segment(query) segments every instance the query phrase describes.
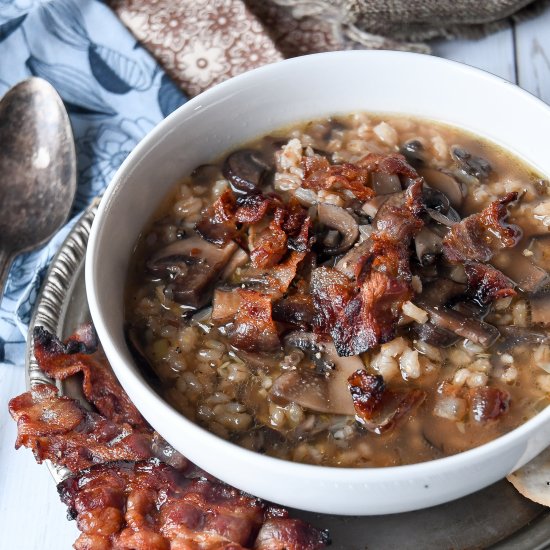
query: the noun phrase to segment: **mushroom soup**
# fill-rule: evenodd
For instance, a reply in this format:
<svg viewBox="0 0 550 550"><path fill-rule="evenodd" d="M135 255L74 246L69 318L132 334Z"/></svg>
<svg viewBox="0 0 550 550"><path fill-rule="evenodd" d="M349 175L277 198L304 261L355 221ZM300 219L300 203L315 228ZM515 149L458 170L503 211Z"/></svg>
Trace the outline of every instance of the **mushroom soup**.
<svg viewBox="0 0 550 550"><path fill-rule="evenodd" d="M140 238L129 271L126 301L127 338L142 367L157 375L160 393L179 411L208 430L243 447L284 459L331 466L391 466L425 461L461 452L489 441L515 428L547 406L550 393L550 344L545 327L550 324L550 294L546 294L550 264L550 194L548 182L510 153L462 130L414 118L360 113L297 125L258 140L212 164L199 166L168 197Z"/></svg>

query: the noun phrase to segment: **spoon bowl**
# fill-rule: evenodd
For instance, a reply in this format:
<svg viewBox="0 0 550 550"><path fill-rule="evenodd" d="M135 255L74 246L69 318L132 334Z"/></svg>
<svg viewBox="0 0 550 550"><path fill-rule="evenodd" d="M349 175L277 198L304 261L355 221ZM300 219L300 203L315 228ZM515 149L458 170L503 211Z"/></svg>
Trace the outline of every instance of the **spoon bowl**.
<svg viewBox="0 0 550 550"><path fill-rule="evenodd" d="M0 299L11 263L16 255L36 248L47 241L65 222L70 212L76 188L76 159L74 143L70 122L62 101L55 89L45 80L33 77L18 84L9 90L0 102Z"/></svg>

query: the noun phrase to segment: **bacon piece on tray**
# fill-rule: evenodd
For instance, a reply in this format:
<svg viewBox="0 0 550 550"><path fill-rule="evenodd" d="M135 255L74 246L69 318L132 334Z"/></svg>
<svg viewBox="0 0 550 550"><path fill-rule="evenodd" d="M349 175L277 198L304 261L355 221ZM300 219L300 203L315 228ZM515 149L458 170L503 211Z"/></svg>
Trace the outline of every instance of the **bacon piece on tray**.
<svg viewBox="0 0 550 550"><path fill-rule="evenodd" d="M240 492L207 475L176 452L156 433L151 431L144 419L132 419L137 428L123 421L127 407L115 413L107 406L102 414L86 410L76 400L58 395L56 386L38 383L32 390L10 400L9 408L18 428L16 447L25 446L32 449L38 462L49 458L54 464L67 466L75 475L61 482L58 487L61 497L82 533L73 547L77 550L165 550L236 550L247 548L258 550L319 550L328 542L327 534L319 531L302 521L288 518L287 511ZM86 359L95 358L97 371L110 374L108 393L121 397L121 404L129 399L114 377L103 355L85 355L93 350L93 335L88 327L72 336L65 344L42 329L36 341L41 349L36 356L40 366L45 361L51 374L64 378L72 371L71 362L77 363L74 372L83 372L91 387L91 395L100 395L105 376L86 375L81 363ZM137 426L148 427L144 432L138 431Z"/></svg>
<svg viewBox="0 0 550 550"><path fill-rule="evenodd" d="M17 423L18 433L16 448L23 446L30 448L38 462L48 459L57 464L61 464L74 471L89 467L94 464L118 460L139 460L153 457L151 449L152 437L150 433L139 432L127 423L111 421L97 413L86 410L74 400L67 397L58 396L56 387L49 384L41 384L35 386L32 390L12 399L9 404L10 413Z"/></svg>
<svg viewBox="0 0 550 550"><path fill-rule="evenodd" d="M517 192L511 192L490 204L487 208L476 214L471 215L451 227L450 231L443 241L443 254L447 260L454 263L470 261L479 262L488 262L499 249L513 247L519 242L522 233L519 227L506 222L508 204L517 200L518 196Z"/></svg>
<svg viewBox="0 0 550 550"><path fill-rule="evenodd" d="M117 381L110 367L101 352L91 353L93 349L86 347L86 343L93 341L91 334L93 330L90 325L84 325L80 330L68 339L67 344L63 344L58 338L41 327L36 327L33 333L35 357L44 373L57 380L63 380L79 372L83 373L83 391L87 400L94 405L99 412L108 419L116 423L124 422L142 431L150 431L149 427Z"/></svg>
<svg viewBox="0 0 550 550"><path fill-rule="evenodd" d="M125 548L153 550L157 549L232 550L251 548L258 550L318 550L326 545L326 535L300 520L288 518L287 512L218 482L201 479L192 479L164 464L154 461L97 466L59 483L59 492L71 515L75 517L82 533L75 545L76 550Z"/></svg>

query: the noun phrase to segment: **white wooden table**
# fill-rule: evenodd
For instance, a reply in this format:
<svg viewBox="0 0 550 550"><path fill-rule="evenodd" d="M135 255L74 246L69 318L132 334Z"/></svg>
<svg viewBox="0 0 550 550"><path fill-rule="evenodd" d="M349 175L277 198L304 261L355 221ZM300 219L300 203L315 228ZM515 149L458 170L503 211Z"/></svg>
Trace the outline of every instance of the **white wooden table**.
<svg viewBox="0 0 550 550"><path fill-rule="evenodd" d="M0 369L0 549L13 550L68 550L78 535L75 523L66 521L66 507L60 503L54 486L46 467L36 465L30 451L22 449L16 453L13 448L16 434L15 425L7 412L8 399L24 391L24 372L21 366ZM519 85L550 104L550 7L545 12L533 20L514 25L483 39L475 41L458 40L449 42L434 42L433 47L436 55L469 64L491 72Z"/></svg>

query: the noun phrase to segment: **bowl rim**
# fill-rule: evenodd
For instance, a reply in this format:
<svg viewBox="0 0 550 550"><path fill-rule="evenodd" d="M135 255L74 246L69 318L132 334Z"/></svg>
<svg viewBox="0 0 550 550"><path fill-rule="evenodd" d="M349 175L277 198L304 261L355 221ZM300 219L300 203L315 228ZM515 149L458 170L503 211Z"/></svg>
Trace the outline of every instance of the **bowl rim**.
<svg viewBox="0 0 550 550"><path fill-rule="evenodd" d="M550 420L550 405L516 428L488 442L468 450L444 457L417 463L394 466L376 467L372 466L354 467L329 466L301 463L269 456L247 449L220 437L188 419L165 400L148 384L134 363L135 373L119 351L120 343L113 339L103 325L104 316L96 288L95 261L99 251L104 217L108 216L111 204L116 199L120 187L128 181L134 165L154 144L161 140L166 130L175 124L184 123L186 114L203 109L203 103L209 104L212 99L235 93L250 80L254 81L278 69L281 65L299 67L321 57L325 59L356 58L359 63L371 57L386 57L393 63L401 59L441 66L451 66L459 75L464 74L489 82L492 87L510 86L521 101L527 101L550 114L550 106L529 92L501 77L456 61L419 53L383 50L351 50L312 54L286 60L254 69L223 82L189 100L155 126L135 147L116 172L106 190L94 220L86 253L85 271L86 291L92 317L107 357L116 357L118 361L110 361L116 374L124 372L124 386L146 393L144 398L162 408L174 423L194 432L196 437L205 438L209 447L216 446L224 456L236 456L246 463L254 462L271 471L283 469L297 477L349 483L392 482L417 478L428 473L435 476L472 465L490 456L496 455L513 445L522 441Z"/></svg>

